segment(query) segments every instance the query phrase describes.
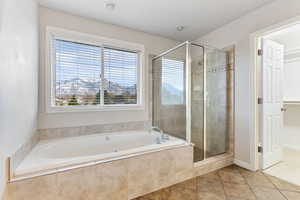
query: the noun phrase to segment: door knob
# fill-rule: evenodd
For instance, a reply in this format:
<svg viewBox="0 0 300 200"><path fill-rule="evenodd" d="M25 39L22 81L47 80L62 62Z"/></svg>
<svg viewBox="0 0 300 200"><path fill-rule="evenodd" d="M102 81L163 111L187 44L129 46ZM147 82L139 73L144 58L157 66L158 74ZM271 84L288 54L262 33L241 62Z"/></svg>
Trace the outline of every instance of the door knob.
<svg viewBox="0 0 300 200"><path fill-rule="evenodd" d="M282 113L283 112L286 112L287 110L287 108L281 108Z"/></svg>

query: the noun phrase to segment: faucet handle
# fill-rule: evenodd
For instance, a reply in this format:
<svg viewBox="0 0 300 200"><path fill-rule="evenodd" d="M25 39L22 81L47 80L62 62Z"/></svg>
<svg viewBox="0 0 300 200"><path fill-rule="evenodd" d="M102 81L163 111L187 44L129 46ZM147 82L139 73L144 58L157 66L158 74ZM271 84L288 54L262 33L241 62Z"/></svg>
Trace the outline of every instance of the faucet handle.
<svg viewBox="0 0 300 200"><path fill-rule="evenodd" d="M169 140L169 135L163 132L161 132L161 139L164 141Z"/></svg>
<svg viewBox="0 0 300 200"><path fill-rule="evenodd" d="M168 134L164 133L162 136L164 140L169 140L170 139Z"/></svg>

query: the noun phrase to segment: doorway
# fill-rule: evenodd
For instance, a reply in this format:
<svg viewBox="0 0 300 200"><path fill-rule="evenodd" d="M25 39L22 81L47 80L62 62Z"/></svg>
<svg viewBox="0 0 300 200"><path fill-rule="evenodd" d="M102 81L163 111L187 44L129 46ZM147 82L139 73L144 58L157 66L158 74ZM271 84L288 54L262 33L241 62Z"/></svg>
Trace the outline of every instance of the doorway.
<svg viewBox="0 0 300 200"><path fill-rule="evenodd" d="M267 174L274 176L294 184L300 185L300 92L300 22L294 23L272 29L260 34L256 38L256 48L257 52L256 61L256 91L257 103L256 110L257 136L257 143L258 151L257 156L258 168L262 170Z"/></svg>

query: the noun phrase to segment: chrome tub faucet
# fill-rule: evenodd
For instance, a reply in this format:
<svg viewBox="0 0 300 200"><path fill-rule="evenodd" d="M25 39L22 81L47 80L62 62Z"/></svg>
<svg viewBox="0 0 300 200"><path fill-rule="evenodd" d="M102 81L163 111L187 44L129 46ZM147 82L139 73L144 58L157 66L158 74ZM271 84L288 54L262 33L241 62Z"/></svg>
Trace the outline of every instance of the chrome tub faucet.
<svg viewBox="0 0 300 200"><path fill-rule="evenodd" d="M152 126L151 129L152 130L160 132L160 139L158 137L156 141L158 142L156 143L161 143L160 140L163 141L161 142L166 142L164 141L169 140L169 136L165 133L164 134L163 130L156 126Z"/></svg>

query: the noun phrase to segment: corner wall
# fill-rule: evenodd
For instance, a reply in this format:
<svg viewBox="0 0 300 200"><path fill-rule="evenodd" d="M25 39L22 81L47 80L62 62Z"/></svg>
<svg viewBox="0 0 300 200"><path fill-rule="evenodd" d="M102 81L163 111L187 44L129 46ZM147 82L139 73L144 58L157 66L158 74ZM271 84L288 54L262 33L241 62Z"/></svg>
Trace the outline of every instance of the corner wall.
<svg viewBox="0 0 300 200"><path fill-rule="evenodd" d="M236 61L235 82L235 112L235 162L243 167L254 170L256 169L254 155L254 146L252 145L255 140L254 132L255 128L254 108L251 107L254 105L255 98L253 98L252 88L253 88L251 76L250 55L250 34L277 23L287 20L300 14L300 0L293 0L285 1L277 0L272 3L258 9L230 23L196 40L196 42L200 42L214 46L219 48L223 48L234 44L236 48L236 53L235 57Z"/></svg>
<svg viewBox="0 0 300 200"><path fill-rule="evenodd" d="M6 187L6 183L5 182L6 178L5 173L6 173L5 166L5 160L4 156L0 153L0 200L4 199L3 198L3 195L5 191Z"/></svg>
<svg viewBox="0 0 300 200"><path fill-rule="evenodd" d="M38 7L35 0L0 0L0 58L1 62L0 69L0 114L0 177L0 200L6 184L5 163L5 159L13 153L19 148L35 133L37 126L38 76Z"/></svg>

